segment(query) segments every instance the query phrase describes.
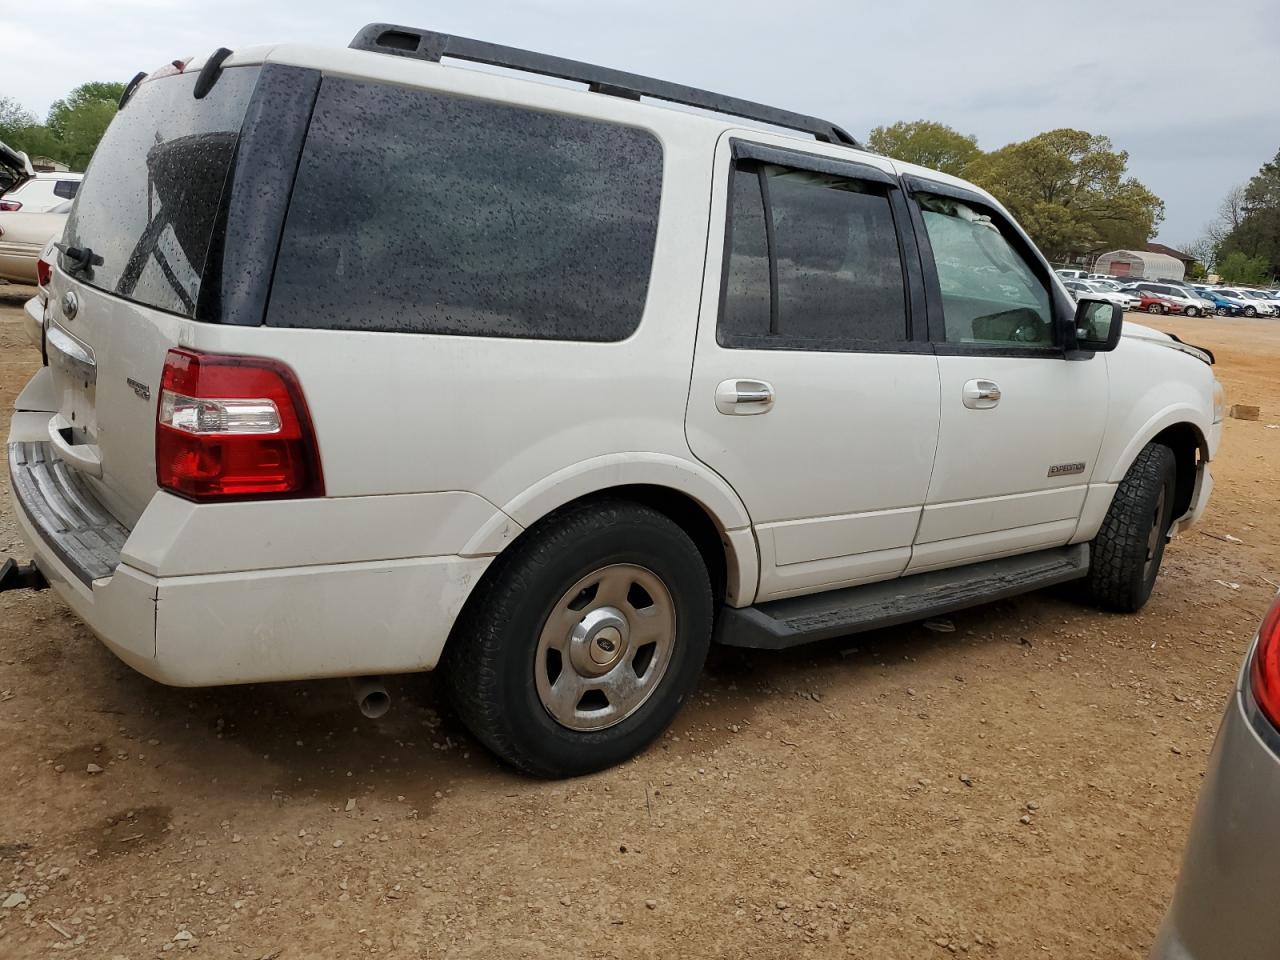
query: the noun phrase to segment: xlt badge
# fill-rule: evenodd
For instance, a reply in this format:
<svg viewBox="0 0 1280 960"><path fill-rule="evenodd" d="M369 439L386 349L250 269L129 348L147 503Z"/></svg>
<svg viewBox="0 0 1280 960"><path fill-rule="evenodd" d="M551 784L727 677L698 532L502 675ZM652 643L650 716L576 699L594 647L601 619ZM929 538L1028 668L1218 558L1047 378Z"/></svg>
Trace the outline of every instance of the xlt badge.
<svg viewBox="0 0 1280 960"><path fill-rule="evenodd" d="M1083 462L1073 462L1053 465L1048 470L1047 476L1051 478L1062 476L1081 474L1085 471L1087 465Z"/></svg>

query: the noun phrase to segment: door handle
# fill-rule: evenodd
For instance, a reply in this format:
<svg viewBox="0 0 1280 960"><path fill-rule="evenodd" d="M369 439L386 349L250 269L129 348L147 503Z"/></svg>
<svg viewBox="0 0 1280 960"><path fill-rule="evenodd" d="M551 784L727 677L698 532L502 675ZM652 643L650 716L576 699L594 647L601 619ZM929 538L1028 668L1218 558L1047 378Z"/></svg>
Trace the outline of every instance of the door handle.
<svg viewBox="0 0 1280 960"><path fill-rule="evenodd" d="M995 407L1000 401L1002 394L998 384L989 380L975 379L967 381L964 385L962 393L964 406L971 409L987 409Z"/></svg>
<svg viewBox="0 0 1280 960"><path fill-rule="evenodd" d="M717 387L715 393L715 401L718 411L727 415L754 415L768 412L774 404L775 394L773 387L765 381L749 379L733 379L722 381Z"/></svg>

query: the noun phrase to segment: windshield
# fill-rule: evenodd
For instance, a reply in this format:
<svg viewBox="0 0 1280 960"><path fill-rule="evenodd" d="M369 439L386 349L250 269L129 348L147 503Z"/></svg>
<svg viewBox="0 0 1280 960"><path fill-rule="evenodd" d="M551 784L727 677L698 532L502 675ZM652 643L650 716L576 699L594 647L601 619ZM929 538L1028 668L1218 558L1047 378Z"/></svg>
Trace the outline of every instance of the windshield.
<svg viewBox="0 0 1280 960"><path fill-rule="evenodd" d="M261 68L255 67L226 68L207 96L197 101L193 95L197 74L173 76L142 84L123 110L116 115L98 147L71 212L66 231L66 246L90 249L102 262L80 277L96 287L140 303L189 317L193 316L207 256L212 244L224 189L229 180L242 121Z"/></svg>

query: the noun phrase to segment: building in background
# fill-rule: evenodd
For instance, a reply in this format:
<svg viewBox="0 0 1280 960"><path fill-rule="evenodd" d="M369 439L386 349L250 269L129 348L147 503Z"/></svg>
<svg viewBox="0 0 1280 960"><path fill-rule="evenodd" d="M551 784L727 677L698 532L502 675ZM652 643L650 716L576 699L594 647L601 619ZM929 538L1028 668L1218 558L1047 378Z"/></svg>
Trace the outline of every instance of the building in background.
<svg viewBox="0 0 1280 960"><path fill-rule="evenodd" d="M1184 280L1187 263L1195 259L1190 257L1185 261L1169 253L1155 252L1148 250L1117 250L1100 254L1093 265L1096 272L1119 277L1130 277L1151 280Z"/></svg>

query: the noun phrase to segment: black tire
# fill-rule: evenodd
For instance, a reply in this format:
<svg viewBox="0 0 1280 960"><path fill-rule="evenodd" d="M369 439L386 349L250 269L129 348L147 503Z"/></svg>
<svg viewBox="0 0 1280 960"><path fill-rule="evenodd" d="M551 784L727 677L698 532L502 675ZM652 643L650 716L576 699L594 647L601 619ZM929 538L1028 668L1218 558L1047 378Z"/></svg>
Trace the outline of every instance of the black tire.
<svg viewBox="0 0 1280 960"><path fill-rule="evenodd" d="M1162 307L1158 304L1153 304L1148 305L1147 312L1151 314L1158 314L1162 311Z"/></svg>
<svg viewBox="0 0 1280 960"><path fill-rule="evenodd" d="M1194 318L1199 316L1199 312L1198 308L1194 307L1187 307L1184 311L1184 316Z"/></svg>
<svg viewBox="0 0 1280 960"><path fill-rule="evenodd" d="M1176 472L1176 458L1170 448L1152 443L1143 448L1119 485L1099 532L1092 542L1087 590L1091 601L1103 609L1119 612L1136 612L1147 602L1158 574L1172 517Z"/></svg>
<svg viewBox="0 0 1280 960"><path fill-rule="evenodd" d="M1246 317L1251 318L1256 317L1257 313L1256 309L1251 304L1245 307L1243 312Z"/></svg>
<svg viewBox="0 0 1280 960"><path fill-rule="evenodd" d="M456 711L474 735L500 758L526 773L548 778L581 775L612 766L638 753L663 732L697 683L709 648L714 615L713 596L707 568L695 544L674 521L654 509L621 499L604 499L573 505L543 520L498 557L466 605L445 652L447 684ZM535 676L544 626L570 589L594 572L618 564L638 567L658 578L675 613L670 658L648 694L632 712L604 729L574 730L556 720L541 698Z"/></svg>
<svg viewBox="0 0 1280 960"><path fill-rule="evenodd" d="M1224 307L1219 307L1215 310L1218 317L1224 317L1228 315L1228 310Z"/></svg>

